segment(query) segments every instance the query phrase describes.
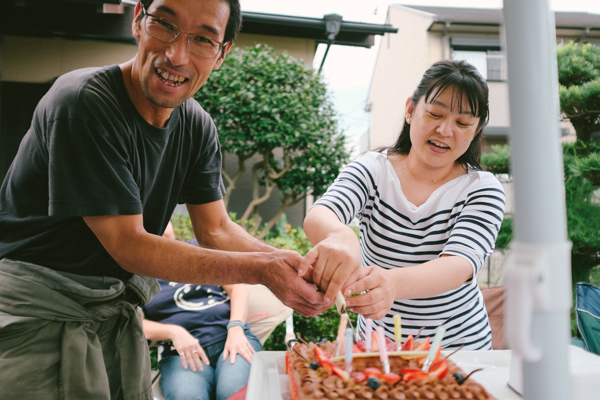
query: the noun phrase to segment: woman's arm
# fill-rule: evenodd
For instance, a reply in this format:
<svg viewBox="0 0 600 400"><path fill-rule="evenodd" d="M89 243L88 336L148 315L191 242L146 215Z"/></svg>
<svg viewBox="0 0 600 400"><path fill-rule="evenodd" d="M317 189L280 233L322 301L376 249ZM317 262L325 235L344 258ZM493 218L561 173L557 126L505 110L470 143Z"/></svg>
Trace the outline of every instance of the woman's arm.
<svg viewBox="0 0 600 400"><path fill-rule="evenodd" d="M255 351L247 339L244 332L244 327L240 326L233 326L227 330L227 338L223 354L223 361L225 361L230 354L231 356L231 364L235 364L236 354L242 355L250 364L252 361L252 355ZM248 309L249 294L244 284L236 284L234 285L224 285L223 288L228 294L231 300L230 321L239 321L245 325Z"/></svg>
<svg viewBox="0 0 600 400"><path fill-rule="evenodd" d="M484 175L475 187L471 187L464 206L457 218L440 257L414 267L396 268L389 270L373 266L362 269L362 280L351 286L352 293L359 293L364 290L369 290L368 293L347 299L347 306L374 319L382 318L390 309L394 299L413 299L433 297L450 290L456 289L477 274L486 257L492 253L503 216L505 200L504 192L499 182L490 175Z"/></svg>
<svg viewBox="0 0 600 400"><path fill-rule="evenodd" d="M143 318L143 328L146 338L151 341L164 341L168 340L172 341L173 345L180 356L183 367L187 369L188 363L192 371L196 372L196 365L202 372L203 366L200 359L207 365L210 363L204 351L196 339L184 328L178 325L165 324Z"/></svg>
<svg viewBox="0 0 600 400"><path fill-rule="evenodd" d="M230 319L231 321L238 320L244 323L246 322L248 307L249 295L247 290L244 284L237 284L233 285L224 285L222 286L229 296L231 300L230 302L231 306Z"/></svg>

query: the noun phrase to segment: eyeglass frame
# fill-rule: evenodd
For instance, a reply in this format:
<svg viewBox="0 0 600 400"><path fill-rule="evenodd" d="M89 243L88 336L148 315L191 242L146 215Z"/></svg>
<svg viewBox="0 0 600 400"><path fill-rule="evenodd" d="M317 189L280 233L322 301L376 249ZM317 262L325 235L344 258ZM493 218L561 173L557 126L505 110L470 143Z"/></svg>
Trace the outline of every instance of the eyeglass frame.
<svg viewBox="0 0 600 400"><path fill-rule="evenodd" d="M183 33L187 35L187 39L186 41L188 49L192 54L205 58L213 59L221 53L221 57L228 42L220 42L206 37L193 32L186 32L182 30L175 24L164 18L148 13L145 6L143 4L141 10L143 14L140 18L140 22L144 17L148 16L152 17L158 20L164 21L175 28L177 32L176 36L170 41L165 41L154 36L148 31L147 22L144 25L144 29L148 35L162 42L167 43L172 43L176 41L180 36ZM193 51L190 46L190 35L196 35L201 36L210 41L217 43L220 47L217 51L215 55L211 57L204 56Z"/></svg>

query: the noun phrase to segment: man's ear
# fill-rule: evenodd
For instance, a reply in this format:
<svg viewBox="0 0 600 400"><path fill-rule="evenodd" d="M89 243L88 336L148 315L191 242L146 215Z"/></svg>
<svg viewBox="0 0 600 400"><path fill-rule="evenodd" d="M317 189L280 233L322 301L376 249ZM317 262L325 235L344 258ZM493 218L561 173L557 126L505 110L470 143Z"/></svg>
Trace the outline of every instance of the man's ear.
<svg viewBox="0 0 600 400"><path fill-rule="evenodd" d="M141 29L141 17L143 16L142 7L142 3L138 1L135 8L134 14L134 18L132 22L132 33L135 38L139 39L141 35L140 33Z"/></svg>
<svg viewBox="0 0 600 400"><path fill-rule="evenodd" d="M223 46L222 52L218 59L213 68L215 70L219 69L225 58L227 53L228 53L231 48L232 45L231 42L227 42L224 47Z"/></svg>
<svg viewBox="0 0 600 400"><path fill-rule="evenodd" d="M406 102L405 109L405 119L408 124L412 123L411 122L415 106L411 98L409 97Z"/></svg>

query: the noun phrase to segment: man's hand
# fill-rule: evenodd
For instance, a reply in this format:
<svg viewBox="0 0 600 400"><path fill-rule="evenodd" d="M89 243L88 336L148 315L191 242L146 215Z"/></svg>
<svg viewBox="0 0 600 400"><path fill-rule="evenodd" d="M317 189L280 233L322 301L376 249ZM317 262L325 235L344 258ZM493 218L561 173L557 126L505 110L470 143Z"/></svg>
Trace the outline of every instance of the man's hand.
<svg viewBox="0 0 600 400"><path fill-rule="evenodd" d="M349 310L356 313L361 314L366 318L370 318L376 320L383 318L390 310L396 297L394 286L394 281L386 269L376 266L368 266L361 269L361 274L359 280L353 284L349 285L345 290L351 294L367 291L367 293L357 295L352 297L346 298L346 305Z"/></svg>
<svg viewBox="0 0 600 400"><path fill-rule="evenodd" d="M349 243L337 235L333 235L321 241L306 254L298 269L299 275L307 279L311 279L318 288L325 293L325 303L329 305L333 302L338 292L342 289L347 290L345 287L354 282L360 277L360 247L355 243Z"/></svg>
<svg viewBox="0 0 600 400"><path fill-rule="evenodd" d="M313 284L311 284L298 275L296 271L303 258L296 252L287 250L276 250L272 252L264 255L271 259L266 263L267 267L261 273L260 282L266 286L286 305L290 307L305 317L316 316L328 308L328 305L324 303L323 294L318 292Z"/></svg>

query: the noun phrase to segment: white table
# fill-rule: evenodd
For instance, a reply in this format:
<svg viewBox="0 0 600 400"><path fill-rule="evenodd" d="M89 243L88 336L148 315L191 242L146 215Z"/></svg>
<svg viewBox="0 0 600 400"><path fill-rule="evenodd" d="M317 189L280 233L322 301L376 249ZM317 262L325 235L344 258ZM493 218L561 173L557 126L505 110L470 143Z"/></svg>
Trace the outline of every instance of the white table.
<svg viewBox="0 0 600 400"><path fill-rule="evenodd" d="M485 387L487 391L499 400L517 400L522 398L506 384L509 380L511 360L511 351L507 350L500 351L459 351L450 358L467 373L478 368L484 369L474 374L473 379ZM285 352L281 351L270 352L266 351L254 354L247 391L246 400L286 400L287 392L287 378L284 365ZM573 400L595 400L599 398L600 388L600 357L570 345L570 364L573 386ZM515 370L511 382L515 388L521 384L515 380Z"/></svg>

